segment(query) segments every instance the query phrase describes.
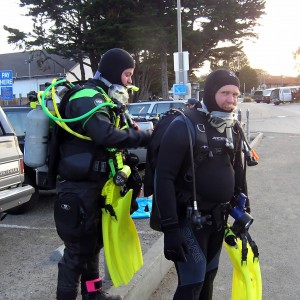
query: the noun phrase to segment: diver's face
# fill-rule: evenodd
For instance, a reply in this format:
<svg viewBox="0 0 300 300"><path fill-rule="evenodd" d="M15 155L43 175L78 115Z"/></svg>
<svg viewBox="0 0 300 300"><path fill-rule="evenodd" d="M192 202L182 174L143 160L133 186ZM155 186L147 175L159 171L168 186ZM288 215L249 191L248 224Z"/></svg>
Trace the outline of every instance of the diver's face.
<svg viewBox="0 0 300 300"><path fill-rule="evenodd" d="M223 110L230 112L234 110L236 108L237 104L238 97L240 94L239 88L237 86L233 85L225 85L218 90L215 96L215 99L218 106Z"/></svg>
<svg viewBox="0 0 300 300"><path fill-rule="evenodd" d="M132 84L132 78L134 70L134 68L129 68L127 69L126 69L122 72L121 77L121 81L122 83L125 87Z"/></svg>

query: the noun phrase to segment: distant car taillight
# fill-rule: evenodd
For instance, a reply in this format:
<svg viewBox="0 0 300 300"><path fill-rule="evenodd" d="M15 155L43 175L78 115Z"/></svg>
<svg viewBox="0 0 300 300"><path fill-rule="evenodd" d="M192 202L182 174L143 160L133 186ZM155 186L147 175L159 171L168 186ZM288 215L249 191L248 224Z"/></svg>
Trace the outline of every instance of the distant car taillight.
<svg viewBox="0 0 300 300"><path fill-rule="evenodd" d="M24 161L22 157L20 160L20 173L23 174L24 174Z"/></svg>

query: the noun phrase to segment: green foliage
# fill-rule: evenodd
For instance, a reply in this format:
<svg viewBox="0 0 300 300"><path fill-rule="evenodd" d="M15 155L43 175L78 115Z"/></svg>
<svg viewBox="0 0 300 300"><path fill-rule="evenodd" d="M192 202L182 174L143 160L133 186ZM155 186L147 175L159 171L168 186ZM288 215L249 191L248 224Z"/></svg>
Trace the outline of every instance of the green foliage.
<svg viewBox="0 0 300 300"><path fill-rule="evenodd" d="M239 73L240 84L241 88L240 88L242 93L247 92L245 93L250 93L251 91L251 89L256 88L258 85L258 78L256 70L247 65L246 65L242 67Z"/></svg>
<svg viewBox="0 0 300 300"><path fill-rule="evenodd" d="M239 72L243 66L249 65L248 59L247 58L244 52L242 51L241 46L237 45L233 46L231 46L214 49L211 52L211 68L214 69L222 67L226 67L235 72Z"/></svg>
<svg viewBox="0 0 300 300"><path fill-rule="evenodd" d="M26 33L10 28L5 28L10 32L9 42L15 43L27 50L43 49L50 53L64 56L73 59L82 66L84 57L90 58L92 70L96 71L100 55L105 51L113 47L124 48L135 56L137 67L135 74L135 83L141 87L141 94L146 95L149 90L162 90L165 98L169 84L174 82L173 53L178 51L177 3L173 0L68 0L20 0L20 5L28 7L28 15L32 17L34 26L32 32ZM181 0L181 22L183 51L189 51L190 70L200 67L207 60L211 61L213 66L217 66L221 64L231 67L236 63L238 57L242 58L241 45L242 39L255 37L253 30L257 21L264 11L265 0ZM220 47L220 43L228 45ZM84 74L82 67L82 79Z"/></svg>
<svg viewBox="0 0 300 300"><path fill-rule="evenodd" d="M243 100L243 102L253 102L253 99L250 97L244 97Z"/></svg>

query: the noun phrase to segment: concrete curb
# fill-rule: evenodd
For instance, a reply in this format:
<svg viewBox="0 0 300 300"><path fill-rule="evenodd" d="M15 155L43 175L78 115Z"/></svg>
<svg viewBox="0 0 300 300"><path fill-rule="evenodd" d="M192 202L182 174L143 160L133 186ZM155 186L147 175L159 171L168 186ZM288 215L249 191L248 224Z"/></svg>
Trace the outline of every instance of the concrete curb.
<svg viewBox="0 0 300 300"><path fill-rule="evenodd" d="M107 292L113 295L119 295L125 300L149 299L152 294L158 287L160 283L170 269L173 265L173 262L165 259L163 251L163 234L147 252L144 256L144 264L142 268L135 274L133 278L127 286L122 286L118 288L111 287ZM263 138L263 133L258 133L254 139L250 144L251 147L256 147Z"/></svg>
<svg viewBox="0 0 300 300"><path fill-rule="evenodd" d="M173 262L165 259L163 251L163 234L153 245L147 252L144 256L144 264L142 268L135 274L133 278L127 286L122 286L118 288L111 287L107 292L114 295L120 295L124 299L129 300L144 299L148 299L151 295L157 288L162 280L173 265Z"/></svg>
<svg viewBox="0 0 300 300"><path fill-rule="evenodd" d="M258 133L254 140L250 143L250 146L254 148L259 144L263 137L263 133Z"/></svg>

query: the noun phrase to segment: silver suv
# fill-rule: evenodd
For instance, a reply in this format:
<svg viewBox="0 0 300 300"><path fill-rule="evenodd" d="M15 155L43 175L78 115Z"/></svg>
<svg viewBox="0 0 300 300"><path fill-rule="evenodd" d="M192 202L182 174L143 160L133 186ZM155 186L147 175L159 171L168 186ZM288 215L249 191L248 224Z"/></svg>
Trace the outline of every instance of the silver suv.
<svg viewBox="0 0 300 300"><path fill-rule="evenodd" d="M254 93L252 98L253 98L255 102L259 103L263 101L263 90L256 90Z"/></svg>
<svg viewBox="0 0 300 300"><path fill-rule="evenodd" d="M178 109L186 109L186 100L163 100L159 101L154 101L144 102L132 103L128 104L127 108L129 113L131 114L134 119L138 118L151 119L159 118L160 115L168 111L173 108Z"/></svg>
<svg viewBox="0 0 300 300"><path fill-rule="evenodd" d="M171 109L186 109L186 100L162 100L158 101L151 101L145 102L131 103L127 105L127 109L129 113L133 118L141 130L153 129L158 121L160 116L165 113ZM146 157L147 152L146 147L141 147L136 149L129 149L129 152L136 154L139 158L139 168L142 169L145 167Z"/></svg>
<svg viewBox="0 0 300 300"><path fill-rule="evenodd" d="M30 185L24 185L24 168L23 155L19 147L18 140L16 135L11 125L1 107L0 108L0 219L4 216L4 212L10 211L16 213L21 213L21 211L17 211L30 200L31 196L34 192L34 188Z"/></svg>

